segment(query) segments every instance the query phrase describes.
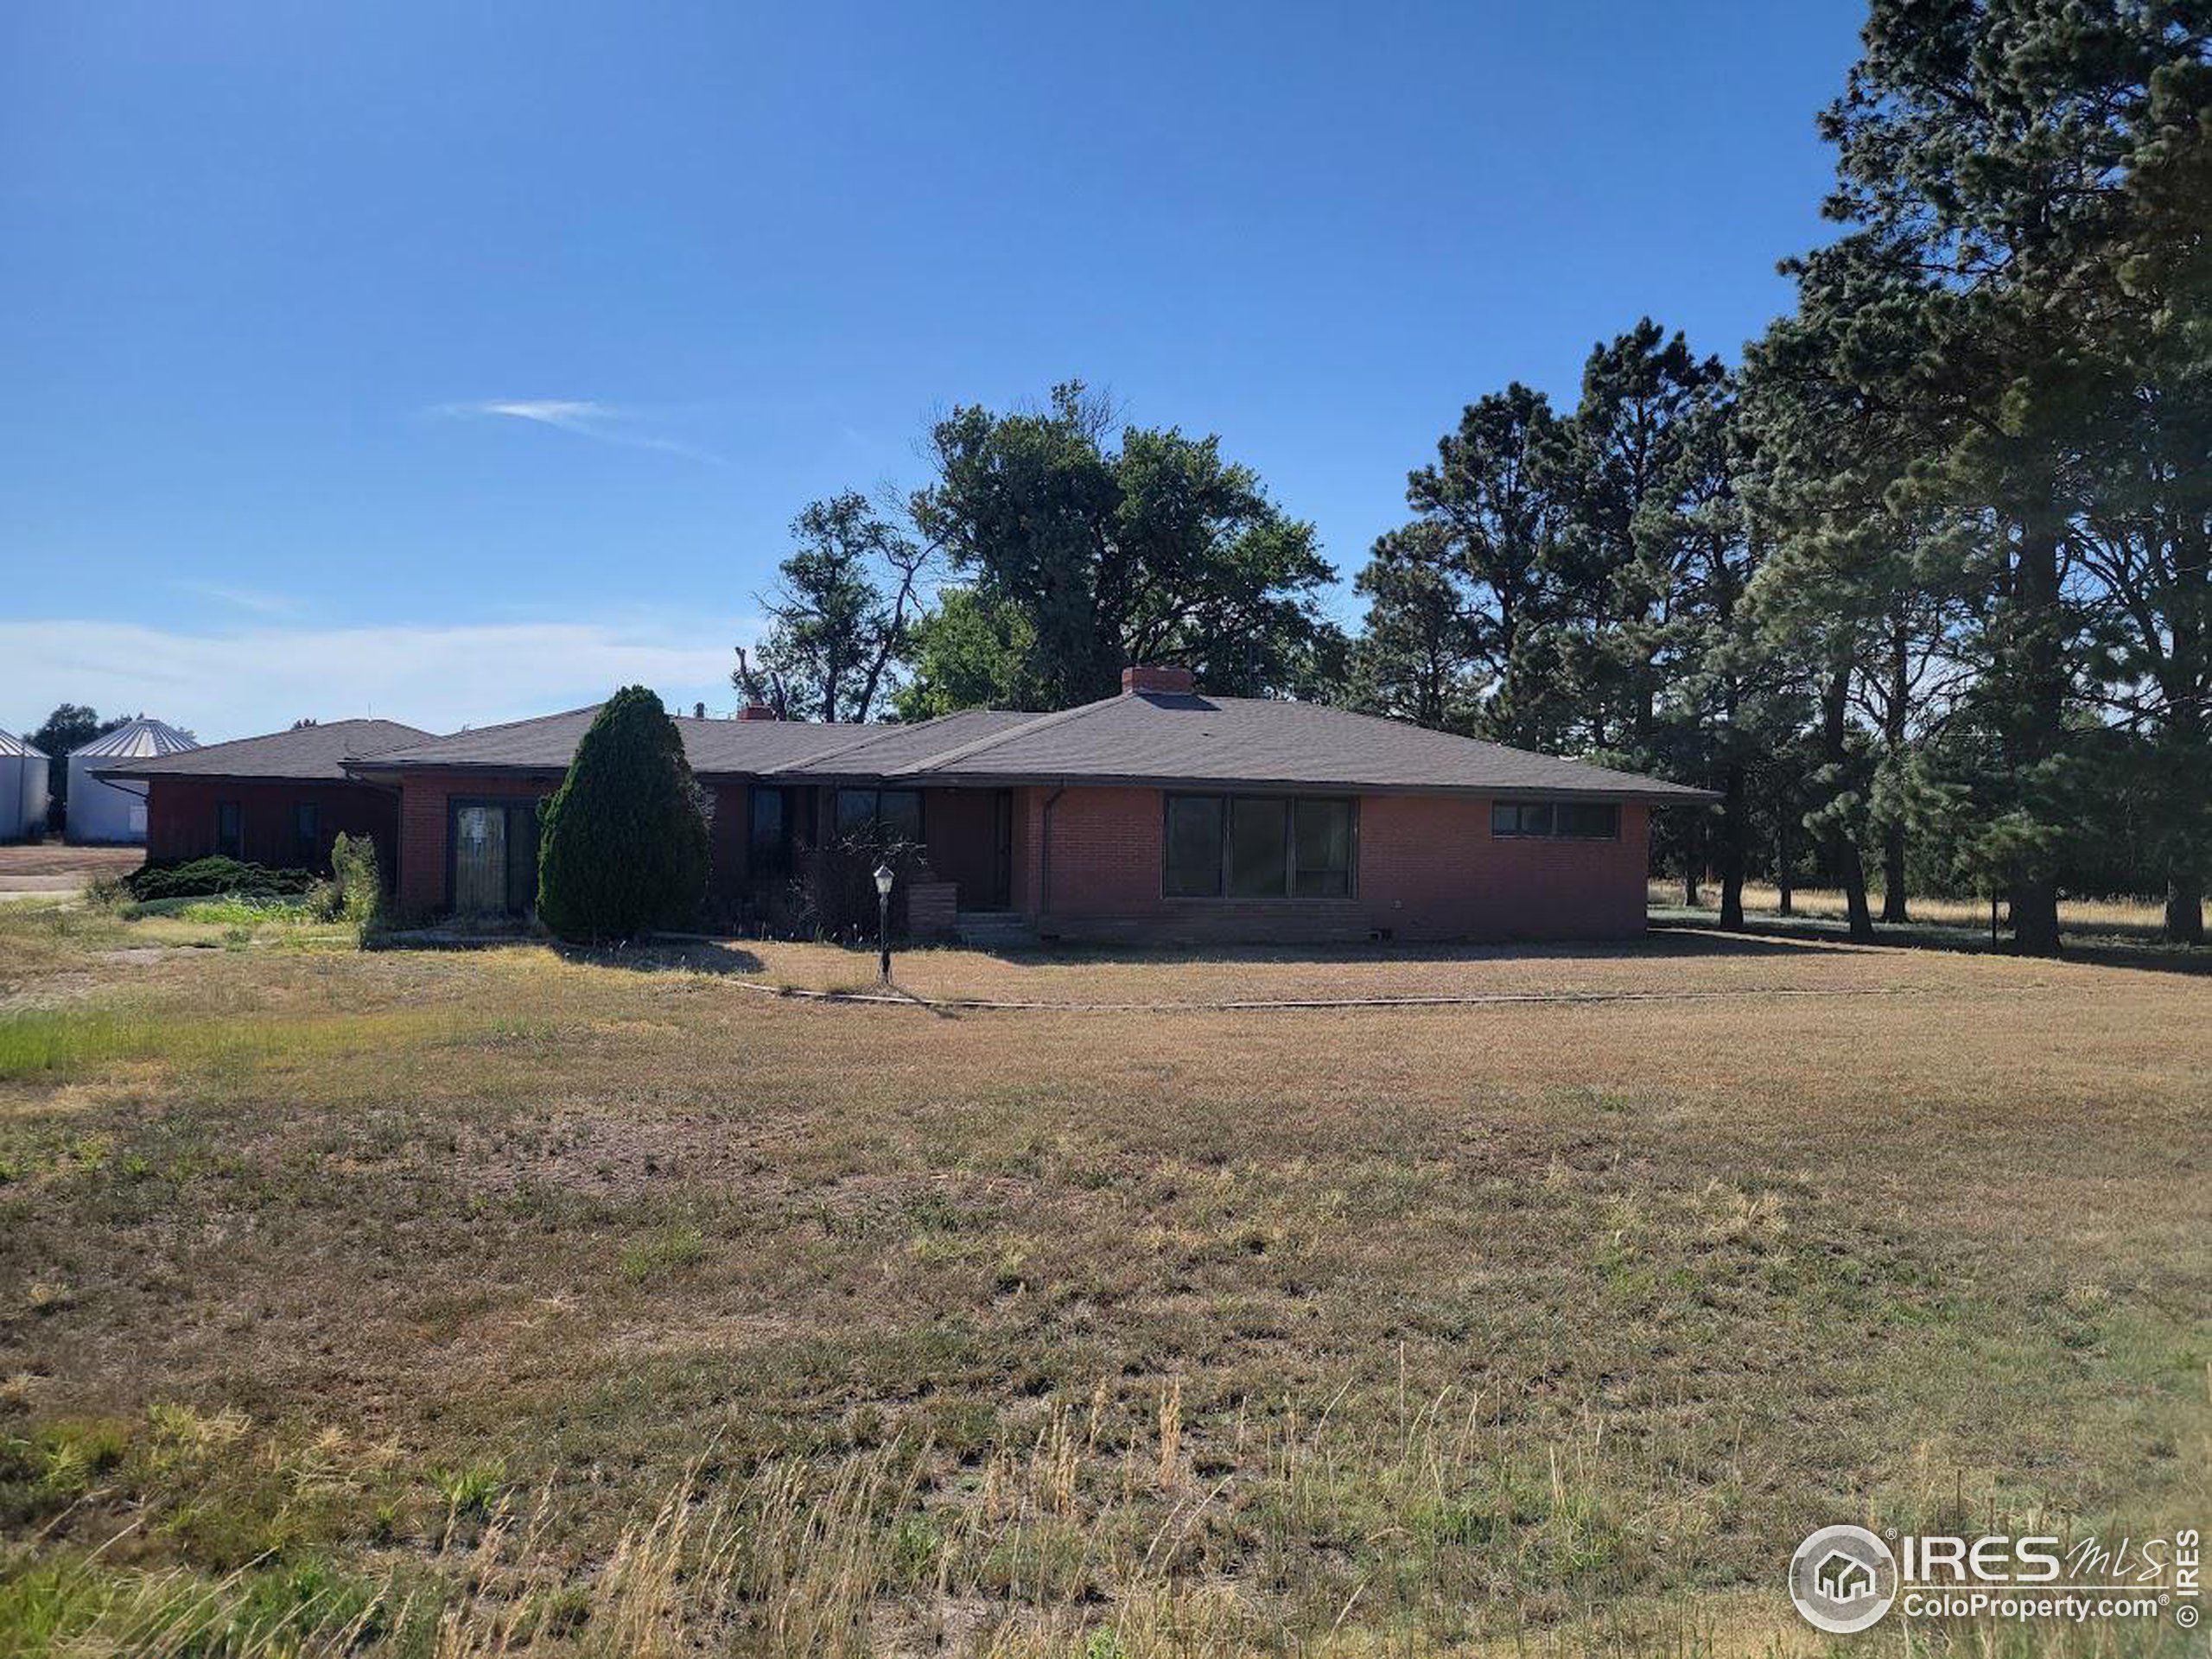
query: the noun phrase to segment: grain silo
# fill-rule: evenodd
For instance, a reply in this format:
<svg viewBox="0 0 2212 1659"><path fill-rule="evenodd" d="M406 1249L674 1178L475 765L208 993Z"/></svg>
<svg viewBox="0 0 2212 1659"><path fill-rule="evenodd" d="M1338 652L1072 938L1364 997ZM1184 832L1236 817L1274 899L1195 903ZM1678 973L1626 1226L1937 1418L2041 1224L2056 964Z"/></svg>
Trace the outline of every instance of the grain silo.
<svg viewBox="0 0 2212 1659"><path fill-rule="evenodd" d="M49 760L40 748L7 732L0 731L0 842L21 840L41 831L46 822L48 801Z"/></svg>
<svg viewBox="0 0 2212 1659"><path fill-rule="evenodd" d="M111 785L92 775L100 768L132 760L178 753L200 747L190 736L173 727L143 715L72 752L68 757L65 836L73 844L143 844L147 836L146 801L143 785Z"/></svg>

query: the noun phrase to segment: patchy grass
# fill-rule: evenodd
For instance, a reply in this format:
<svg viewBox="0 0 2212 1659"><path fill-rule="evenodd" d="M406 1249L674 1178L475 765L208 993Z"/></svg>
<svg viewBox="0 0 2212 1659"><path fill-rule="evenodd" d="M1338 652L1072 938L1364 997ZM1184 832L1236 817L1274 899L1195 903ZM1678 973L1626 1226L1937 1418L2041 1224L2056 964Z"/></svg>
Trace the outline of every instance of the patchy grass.
<svg viewBox="0 0 2212 1659"><path fill-rule="evenodd" d="M433 954L151 949L152 919L76 931L0 912L0 1646L32 1651L313 1652L1236 1654L1571 1650L1817 1651L1780 1588L1789 1551L1817 1523L1852 1519L2143 1535L2206 1513L2212 1222L2203 1201L2212 1035L2201 980L2135 969L1685 936L1609 950L901 957L899 977L939 988L1039 987L1070 1001L1448 985L1471 994L1695 997L1282 1014L964 1014L779 1000L729 980L851 976L851 957L800 946L570 959L536 944ZM2040 1634L2061 1652L2187 1652L2170 1624ZM2024 1653L2019 1630L1931 1625L1916 1643ZM1899 1651L1894 1625L1855 1645Z"/></svg>
<svg viewBox="0 0 2212 1659"><path fill-rule="evenodd" d="M174 1076L202 1077L219 1071L296 1070L368 1056L385 1047L440 1038L463 1042L480 1033L497 1039L498 1025L483 1027L442 1011L385 1010L367 1016L254 1014L237 1017L162 1006L94 1005L0 1012L0 1079L79 1075L131 1062L159 1061L158 1071Z"/></svg>

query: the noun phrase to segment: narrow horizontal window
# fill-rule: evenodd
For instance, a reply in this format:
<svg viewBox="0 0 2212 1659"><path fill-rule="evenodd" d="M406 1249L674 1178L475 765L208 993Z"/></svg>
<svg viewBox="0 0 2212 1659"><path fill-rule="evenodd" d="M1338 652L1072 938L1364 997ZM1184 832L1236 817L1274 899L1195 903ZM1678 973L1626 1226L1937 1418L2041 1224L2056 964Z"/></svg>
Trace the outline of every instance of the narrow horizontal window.
<svg viewBox="0 0 2212 1659"><path fill-rule="evenodd" d="M1522 838L1598 840L1618 839L1619 832L1619 806L1614 803L1496 801L1492 807L1492 835L1497 838Z"/></svg>
<svg viewBox="0 0 2212 1659"><path fill-rule="evenodd" d="M1556 810L1557 834L1563 838L1588 839L1617 839L1619 832L1619 807L1611 803L1561 803Z"/></svg>

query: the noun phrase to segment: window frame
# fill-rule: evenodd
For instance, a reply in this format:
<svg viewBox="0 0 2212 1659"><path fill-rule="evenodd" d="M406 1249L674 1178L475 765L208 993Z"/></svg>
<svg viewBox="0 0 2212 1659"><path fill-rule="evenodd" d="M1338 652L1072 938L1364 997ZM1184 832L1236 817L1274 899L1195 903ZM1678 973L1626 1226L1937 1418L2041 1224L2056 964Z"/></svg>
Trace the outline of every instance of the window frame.
<svg viewBox="0 0 2212 1659"><path fill-rule="evenodd" d="M1622 836L1622 802L1571 798L1529 798L1500 797L1491 800L1491 836L1493 840L1516 840L1591 843L1618 842ZM1568 833L1560 827L1563 809L1573 807L1597 807L1610 814L1610 830L1601 834ZM1522 815L1533 807L1545 810L1548 829L1530 832L1518 827ZM1516 827L1510 830L1500 829L1500 814L1512 811Z"/></svg>
<svg viewBox="0 0 2212 1659"><path fill-rule="evenodd" d="M505 811L522 807L530 808L533 836L542 836L543 813L552 795L524 793L476 795L457 793L447 796L445 814L444 910L448 915L456 913L460 812L465 809L499 809ZM509 906L499 913L511 917L528 917L535 913L535 877L538 848L534 841L531 855L533 878L531 900L518 909ZM511 890L514 878L513 849L510 837L505 881Z"/></svg>
<svg viewBox="0 0 2212 1659"><path fill-rule="evenodd" d="M1360 797L1344 794L1309 794L1192 790L1161 791L1160 896L1164 902L1249 905L1287 902L1305 905L1348 901L1358 896ZM1280 808L1283 824L1283 885L1280 893L1237 894L1234 890L1233 841L1236 806L1239 802L1268 804ZM1344 889L1341 893L1301 894L1298 891L1297 811L1301 804L1339 804L1346 810L1347 832ZM1201 800L1218 803L1219 831L1216 856L1216 881L1212 892L1204 893L1179 893L1171 888L1169 880L1170 820L1175 801Z"/></svg>
<svg viewBox="0 0 2212 1659"><path fill-rule="evenodd" d="M321 818L320 803L313 800L299 800L293 803L293 830L296 848L303 855L303 866L312 868L319 858L321 843Z"/></svg>
<svg viewBox="0 0 2212 1659"><path fill-rule="evenodd" d="M844 823L843 800L847 795L868 795L874 798L874 804L866 821L871 830L880 835L883 828L882 798L886 794L912 796L915 803L913 845L925 847L927 837L927 791L918 787L869 785L839 785L834 786L829 811L835 833L841 836L848 832Z"/></svg>
<svg viewBox="0 0 2212 1659"><path fill-rule="evenodd" d="M216 804L213 844L215 855L245 861L245 820L242 802L219 800ZM235 827L226 834L224 819L228 814Z"/></svg>
<svg viewBox="0 0 2212 1659"><path fill-rule="evenodd" d="M746 872L748 879L773 879L791 876L797 867L795 825L798 791L784 786L754 785L748 790L746 829ZM765 798L776 800L779 830L769 857L764 860L760 855L762 848L758 817L760 801Z"/></svg>

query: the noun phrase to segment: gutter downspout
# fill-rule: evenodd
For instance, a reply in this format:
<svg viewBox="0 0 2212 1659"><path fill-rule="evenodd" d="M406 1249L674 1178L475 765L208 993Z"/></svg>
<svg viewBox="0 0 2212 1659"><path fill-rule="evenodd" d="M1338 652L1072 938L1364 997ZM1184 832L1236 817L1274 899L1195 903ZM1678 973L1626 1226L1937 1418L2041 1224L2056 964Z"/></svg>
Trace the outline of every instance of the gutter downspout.
<svg viewBox="0 0 2212 1659"><path fill-rule="evenodd" d="M1053 809L1066 791L1067 786L1063 779L1055 788L1052 795L1043 802L1041 810L1039 870L1040 880L1040 898L1039 918L1040 925L1051 912L1052 833Z"/></svg>

